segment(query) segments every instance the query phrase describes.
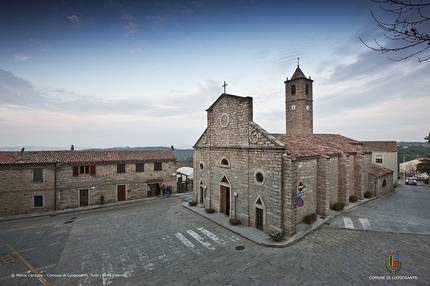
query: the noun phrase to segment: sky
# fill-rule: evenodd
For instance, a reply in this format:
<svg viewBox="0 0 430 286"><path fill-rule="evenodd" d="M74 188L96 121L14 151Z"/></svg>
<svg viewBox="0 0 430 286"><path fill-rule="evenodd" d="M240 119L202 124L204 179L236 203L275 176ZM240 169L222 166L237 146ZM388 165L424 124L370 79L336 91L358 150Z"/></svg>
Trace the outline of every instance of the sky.
<svg viewBox="0 0 430 286"><path fill-rule="evenodd" d="M391 19L369 0L295 0L273 1L267 0L135 1L95 0L29 1L5 0L0 11L0 147L17 146L42 146L68 149L73 144L75 149L127 146L172 146L191 149L206 128L206 110L223 92L223 82L227 82L227 94L253 97L254 121L270 133L285 133L285 106L284 81L292 76L298 64L305 75L313 79L314 133L340 134L361 141L422 141L430 131L430 62L419 62L416 57L402 61L392 61L386 57L402 56L377 53L364 46L359 38L372 45L374 38L385 44L383 33L372 18L370 10L383 19Z"/></svg>

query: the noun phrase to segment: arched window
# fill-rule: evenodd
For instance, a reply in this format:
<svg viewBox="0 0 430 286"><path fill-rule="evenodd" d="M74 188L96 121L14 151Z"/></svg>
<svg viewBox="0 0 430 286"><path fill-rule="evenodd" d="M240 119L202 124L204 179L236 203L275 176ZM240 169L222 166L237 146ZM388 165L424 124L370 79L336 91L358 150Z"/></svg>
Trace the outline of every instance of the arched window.
<svg viewBox="0 0 430 286"><path fill-rule="evenodd" d="M229 166L229 163L227 159L225 158L224 157L221 161L221 165L224 166Z"/></svg>
<svg viewBox="0 0 430 286"><path fill-rule="evenodd" d="M382 187L385 187L387 184L385 178L382 183Z"/></svg>
<svg viewBox="0 0 430 286"><path fill-rule="evenodd" d="M310 85L306 84L305 89L305 93L308 94L309 94L309 86Z"/></svg>
<svg viewBox="0 0 430 286"><path fill-rule="evenodd" d="M294 94L292 95L296 94L296 87L297 86L293 85L291 87L291 94Z"/></svg>

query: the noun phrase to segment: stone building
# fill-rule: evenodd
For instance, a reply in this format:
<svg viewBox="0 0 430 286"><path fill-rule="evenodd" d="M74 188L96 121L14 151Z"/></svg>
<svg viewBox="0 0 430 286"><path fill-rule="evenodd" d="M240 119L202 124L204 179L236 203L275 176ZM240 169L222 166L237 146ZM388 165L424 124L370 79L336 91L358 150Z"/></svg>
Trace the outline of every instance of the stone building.
<svg viewBox="0 0 430 286"><path fill-rule="evenodd" d="M372 193L372 195L377 197L382 196L391 192L392 192L394 187L393 180L394 171L376 164L372 164L372 169L370 177L370 190Z"/></svg>
<svg viewBox="0 0 430 286"><path fill-rule="evenodd" d="M255 228L267 233L274 230L283 231L288 235L295 235L297 226L307 214L316 213L322 216L328 215L332 204L342 202L348 204L350 195L354 194L362 199L364 192L369 189L369 174L371 170L371 152L367 151L360 142L340 135L332 134L313 134L313 81L305 76L298 66L291 79L285 80L286 124L286 134L271 134L253 121L253 102L251 97L244 97L223 93L207 110L207 127L194 146L194 185L193 200L204 206L226 215L226 219L233 217L239 218L243 225Z"/></svg>
<svg viewBox="0 0 430 286"><path fill-rule="evenodd" d="M367 150L372 151L372 163L383 167L393 171L393 186L397 182L399 174L398 171L399 167L398 158L397 141L362 141L362 142Z"/></svg>
<svg viewBox="0 0 430 286"><path fill-rule="evenodd" d="M2 203L0 209L0 216L59 210L149 197L161 195L160 188L163 184L166 186L170 185L176 190L176 155L170 150L132 151L26 151L23 148L21 152L0 152L0 199Z"/></svg>

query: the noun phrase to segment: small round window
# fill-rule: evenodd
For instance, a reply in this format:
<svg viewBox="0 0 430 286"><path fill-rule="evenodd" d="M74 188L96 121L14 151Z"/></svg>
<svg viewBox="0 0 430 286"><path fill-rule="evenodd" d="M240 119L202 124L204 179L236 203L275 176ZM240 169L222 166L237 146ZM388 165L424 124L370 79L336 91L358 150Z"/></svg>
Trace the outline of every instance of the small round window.
<svg viewBox="0 0 430 286"><path fill-rule="evenodd" d="M266 179L266 177L264 171L260 169L256 169L254 175L255 173L254 179L255 177L255 181L257 185L263 185L265 183Z"/></svg>
<svg viewBox="0 0 430 286"><path fill-rule="evenodd" d="M263 183L264 179L264 177L262 173L258 172L256 174L256 178L257 182L262 183Z"/></svg>

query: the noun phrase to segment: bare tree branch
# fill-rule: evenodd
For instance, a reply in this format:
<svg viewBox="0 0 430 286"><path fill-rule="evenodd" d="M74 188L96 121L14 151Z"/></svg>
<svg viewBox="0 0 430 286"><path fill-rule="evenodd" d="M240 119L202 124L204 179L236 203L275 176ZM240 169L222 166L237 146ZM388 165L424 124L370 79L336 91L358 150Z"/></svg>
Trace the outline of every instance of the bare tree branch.
<svg viewBox="0 0 430 286"><path fill-rule="evenodd" d="M430 48L430 2L425 2L422 0L371 0L381 5L380 8L383 11L394 15L394 20L389 24L378 19L372 11L370 12L378 27L385 32L384 37L394 43L401 43L397 46L386 46L381 44L374 38L375 46L371 46L367 44L360 38L360 40L365 46L374 51L382 53L395 52L406 50L411 50L410 54L397 59L389 58L390 60L399 61L413 57L426 51ZM425 55L424 59L418 57L418 61L421 62L429 60L430 56Z"/></svg>

